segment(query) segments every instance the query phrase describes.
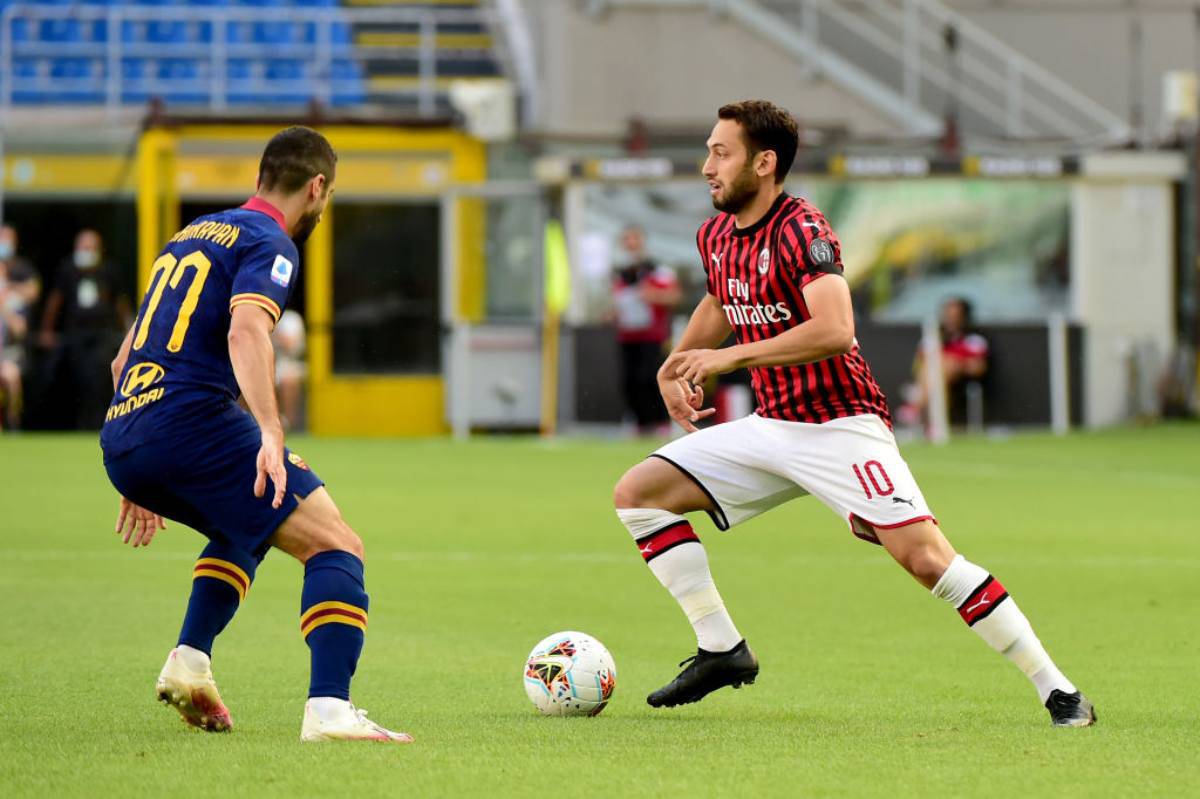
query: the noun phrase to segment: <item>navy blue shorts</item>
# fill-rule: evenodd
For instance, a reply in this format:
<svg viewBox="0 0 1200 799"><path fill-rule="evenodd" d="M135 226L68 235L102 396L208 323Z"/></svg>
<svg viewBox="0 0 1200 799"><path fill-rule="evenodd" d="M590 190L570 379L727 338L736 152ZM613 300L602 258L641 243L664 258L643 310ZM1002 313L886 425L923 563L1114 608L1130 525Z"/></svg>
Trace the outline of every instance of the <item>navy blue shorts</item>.
<svg viewBox="0 0 1200 799"><path fill-rule="evenodd" d="M253 489L262 434L253 418L238 406L233 407L194 430L144 444L110 459L105 455L105 467L113 485L125 498L164 517L193 528L213 541L235 546L261 558L269 548L268 540L309 493L324 484L297 455L285 449L286 491L281 507L272 509L273 486L269 478L263 498L254 496Z"/></svg>

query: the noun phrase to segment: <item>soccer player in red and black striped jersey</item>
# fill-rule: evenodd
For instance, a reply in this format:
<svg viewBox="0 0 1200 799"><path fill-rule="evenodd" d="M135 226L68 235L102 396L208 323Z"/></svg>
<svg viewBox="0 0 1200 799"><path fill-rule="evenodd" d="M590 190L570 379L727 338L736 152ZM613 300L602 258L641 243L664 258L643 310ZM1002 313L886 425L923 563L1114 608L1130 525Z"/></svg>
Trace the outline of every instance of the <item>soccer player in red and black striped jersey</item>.
<svg viewBox="0 0 1200 799"><path fill-rule="evenodd" d="M798 149L797 123L788 112L764 100L724 105L707 143L708 154L703 170L717 214L702 225L696 238L708 288L677 345L658 372L659 386L670 415L688 432L625 473L613 492L617 512L653 573L679 603L695 630L699 650L677 677L647 699L655 707L696 702L715 689L752 683L758 674L758 661L733 623L714 584L703 545L683 514L703 510L722 531L794 498L810 493L844 518L855 536L882 546L922 585L953 605L969 627L1028 676L1056 726L1088 726L1096 720L1092 705L1054 664L1013 599L993 575L956 553L941 531L895 443L887 403L857 344L849 287L842 276L841 245L825 217L808 201L785 194L782 185ZM750 369L757 407L749 417L699 430L694 423L711 415L701 387L707 378L741 368ZM719 349L732 332L736 344Z"/></svg>

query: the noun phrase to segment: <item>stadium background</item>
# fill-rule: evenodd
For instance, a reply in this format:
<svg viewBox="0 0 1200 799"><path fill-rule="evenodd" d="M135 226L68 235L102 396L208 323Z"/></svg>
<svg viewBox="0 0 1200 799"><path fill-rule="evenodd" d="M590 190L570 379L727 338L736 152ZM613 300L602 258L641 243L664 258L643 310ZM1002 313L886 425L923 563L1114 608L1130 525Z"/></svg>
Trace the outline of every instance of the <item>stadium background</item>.
<svg viewBox="0 0 1200 799"><path fill-rule="evenodd" d="M804 142L787 188L814 198L840 232L865 352L894 403L947 295L969 296L995 353L991 373L963 441L907 450L958 541L996 555L1038 607L1053 650L1074 648L1125 731L1057 752L1100 770L1125 757L1113 793L1183 791L1182 736L1197 708L1194 691L1148 722L1149 688L1197 666L1196 645L1178 646L1168 631L1198 609L1185 581L1199 562L1194 514L1197 427L1158 419L1195 416L1200 185L1197 172L1200 11L1173 0L718 0L257 0L0 2L0 219L15 226L46 293L79 228L96 227L135 302L161 243L192 217L246 198L264 139L287 123L314 124L340 151L336 201L305 249L295 303L307 323L306 437L293 438L379 552L374 599L398 615L369 639L366 664L404 653L366 678L385 708L410 713L478 758L479 775L511 766L500 792L557 784L537 764L559 734L529 725L506 670L551 627L583 627L607 642L627 674L603 742L618 754L660 737L636 696L685 644L677 617L640 571L605 508L611 482L653 442L625 441L616 342L605 320L617 234L631 221L646 228L651 255L679 271L688 306L703 290L693 232L711 210L697 172L716 107L735 98L768 97L797 114ZM4 652L36 642L29 664L3 667L7 708L29 740L9 750L3 781L24 793L83 792L78 776L37 774L39 763L79 752L113 790L147 769L64 738L38 748L38 717L70 727L69 697L88 695L87 669L59 697L39 677L80 640L114 658L138 657L138 669L104 678L138 700L174 622L195 537L173 529L152 562L100 554L110 498L90 434L45 435L74 425L69 385L31 334L25 341L24 434L0 436L0 493L5 499L3 583L12 590L21 620L4 629ZM829 620L773 655L818 686L850 658L887 658L871 646L898 648L898 666L927 672L925 690L962 676L929 664L873 621L865 591L881 561L844 548L837 522L810 508L784 511L747 529L804 528L800 576L837 563L849 587L822 575L755 607L790 632L786 606L807 600L805 614L844 613L865 631L853 644ZM745 733L762 793L780 793L773 732L833 766L800 779L812 792L869 794L991 786L984 774L944 765L916 779L907 760L931 753L912 740L881 759L876 782L837 743L837 717L776 716L764 691L742 720L733 696L714 703L714 722ZM860 714L881 707L880 729L855 729L877 744L932 726L936 752L985 761L1002 786L1065 794L1082 790L1046 753L1061 744L1039 738L1033 775L1006 768L1007 739L938 701L915 712L881 685L846 700ZM414 622L423 652L453 653L483 691L487 734L527 736L512 756L461 737L472 716L438 715L454 698L429 666L404 635ZM65 622L89 585L115 615L153 586L163 607L147 614L140 648L95 639L98 620ZM618 774L615 791L734 786L676 755L677 774L612 771L601 757L590 777ZM782 577L763 538L716 544L749 594L759 578ZM251 634L285 641L262 609L240 621L226 678L254 683ZM518 491L499 471L527 474L560 495L497 524ZM551 589L586 572L556 603L516 599L512 579ZM928 613L897 576L898 622L929 625ZM178 757L199 765L220 754L172 742L149 770ZM78 505L39 512L22 498L56 504L61 479L79 487ZM936 442L959 438L963 420L947 410L928 427ZM267 577L255 588L282 608L294 598L285 577ZM999 700L988 706L1008 735L1030 722ZM991 664L946 627L956 663ZM734 743L687 737L697 753L735 755ZM721 388L723 414L745 406L736 377ZM359 784L376 792L387 767L371 755ZM811 723L835 743L811 751L795 738ZM455 441L495 433L541 433L551 444L515 439ZM234 770L290 749L270 740ZM831 692L860 691L852 669L829 682ZM112 717L142 725L141 712L113 699ZM431 794L449 787L431 769L415 783ZM653 629L614 623L652 608ZM427 500L461 508L447 517L414 507ZM572 727L567 747L589 747L588 732ZM1141 673L1123 662L1132 647L1146 655ZM1089 475L1122 496L1097 499ZM963 682L950 692L964 703L979 699ZM278 643L300 670L301 646ZM953 730L986 734L974 749ZM813 687L801 699L817 707L825 693ZM681 633L667 647L654 630ZM260 721L247 735L275 735Z"/></svg>

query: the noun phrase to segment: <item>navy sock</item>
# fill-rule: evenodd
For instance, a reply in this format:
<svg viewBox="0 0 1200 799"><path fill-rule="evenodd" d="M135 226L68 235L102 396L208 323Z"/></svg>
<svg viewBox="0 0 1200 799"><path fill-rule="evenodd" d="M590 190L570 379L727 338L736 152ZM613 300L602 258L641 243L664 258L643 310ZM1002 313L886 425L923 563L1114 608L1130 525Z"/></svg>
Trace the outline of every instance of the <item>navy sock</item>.
<svg viewBox="0 0 1200 799"><path fill-rule="evenodd" d="M178 643L200 650L211 656L213 642L235 615L251 584L259 560L248 552L225 544L210 542L202 552L194 567L192 590Z"/></svg>
<svg viewBox="0 0 1200 799"><path fill-rule="evenodd" d="M346 551L327 551L315 555L306 562L301 605L301 630L311 651L310 697L332 697L349 700L349 688L363 644L367 620L368 598L364 588L363 563L358 557Z"/></svg>

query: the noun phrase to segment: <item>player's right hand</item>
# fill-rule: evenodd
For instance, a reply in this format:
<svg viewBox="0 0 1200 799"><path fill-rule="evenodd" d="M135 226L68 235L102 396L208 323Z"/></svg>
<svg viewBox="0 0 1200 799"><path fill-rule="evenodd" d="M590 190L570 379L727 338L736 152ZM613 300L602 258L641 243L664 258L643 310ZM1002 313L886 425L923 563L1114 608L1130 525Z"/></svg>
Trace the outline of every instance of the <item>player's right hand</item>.
<svg viewBox="0 0 1200 799"><path fill-rule="evenodd" d="M670 417L687 432L698 432L694 423L715 414L716 408L703 409L704 399L703 387L693 385L684 379L659 375L659 388Z"/></svg>
<svg viewBox="0 0 1200 799"><path fill-rule="evenodd" d="M163 517L137 505L121 496L118 519L115 530L118 534L123 534L123 543L130 543L132 537L132 544L135 548L139 546L148 546L158 530L167 528Z"/></svg>
<svg viewBox="0 0 1200 799"><path fill-rule="evenodd" d="M268 477L274 488L272 507L278 509L281 505L286 491L287 475L283 460L283 440L282 435L264 433L256 464L257 468L254 486L254 495L260 498L265 496Z"/></svg>

